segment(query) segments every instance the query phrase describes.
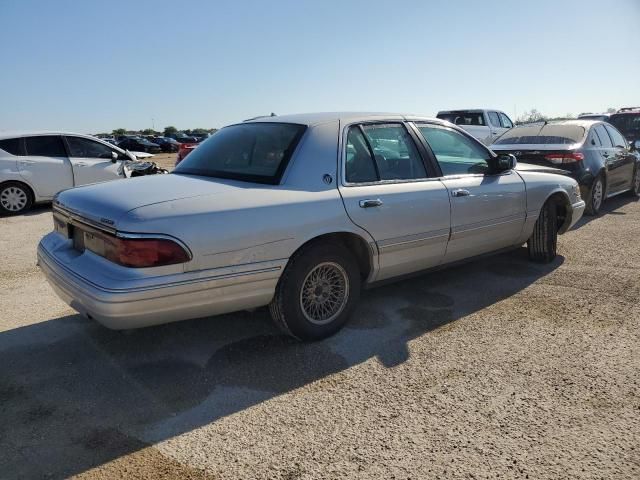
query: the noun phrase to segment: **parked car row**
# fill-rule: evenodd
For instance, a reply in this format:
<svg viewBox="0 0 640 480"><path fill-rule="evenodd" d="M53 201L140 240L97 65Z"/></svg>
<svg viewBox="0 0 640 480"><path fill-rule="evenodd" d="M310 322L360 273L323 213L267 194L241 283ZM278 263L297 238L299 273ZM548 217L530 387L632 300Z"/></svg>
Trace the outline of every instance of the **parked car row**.
<svg viewBox="0 0 640 480"><path fill-rule="evenodd" d="M286 333L301 340L316 340L333 334L345 324L363 288L413 273L436 268L526 244L532 261L549 262L556 257L557 236L569 230L582 216L585 206L578 183L555 161L548 165L519 163L511 153L495 153L459 126L444 120L403 115L336 113L261 118L225 127L193 150L170 174L74 188L60 193L53 202L54 231L44 237L38 248L38 264L59 296L76 310L112 329L127 329L269 305L274 322ZM559 132L581 145L578 131ZM592 128L584 123L584 138L590 138Z"/></svg>

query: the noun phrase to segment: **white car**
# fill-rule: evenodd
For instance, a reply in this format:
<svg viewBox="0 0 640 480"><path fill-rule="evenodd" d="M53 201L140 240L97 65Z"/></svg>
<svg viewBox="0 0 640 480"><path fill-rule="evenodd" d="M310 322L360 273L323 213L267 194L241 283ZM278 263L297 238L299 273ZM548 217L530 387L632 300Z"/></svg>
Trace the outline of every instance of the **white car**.
<svg viewBox="0 0 640 480"><path fill-rule="evenodd" d="M505 113L497 110L485 109L465 109L461 110L438 111L437 118L448 121L454 124L468 132L483 143L488 146L492 144L494 140L514 126L513 123Z"/></svg>
<svg viewBox="0 0 640 480"><path fill-rule="evenodd" d="M77 186L123 178L120 166L121 161L137 160L134 154L94 137L73 133L48 132L44 133L0 133L0 214L16 214L26 211L35 203L50 201L60 191Z"/></svg>

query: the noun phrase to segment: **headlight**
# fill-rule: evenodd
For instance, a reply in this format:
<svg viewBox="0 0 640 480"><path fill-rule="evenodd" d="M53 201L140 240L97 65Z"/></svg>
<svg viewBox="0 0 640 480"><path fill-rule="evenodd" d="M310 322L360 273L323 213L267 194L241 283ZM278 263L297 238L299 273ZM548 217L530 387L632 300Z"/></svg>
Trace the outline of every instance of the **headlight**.
<svg viewBox="0 0 640 480"><path fill-rule="evenodd" d="M580 188L577 184L572 187L572 191L573 195L575 201L580 201L581 199L581 195Z"/></svg>

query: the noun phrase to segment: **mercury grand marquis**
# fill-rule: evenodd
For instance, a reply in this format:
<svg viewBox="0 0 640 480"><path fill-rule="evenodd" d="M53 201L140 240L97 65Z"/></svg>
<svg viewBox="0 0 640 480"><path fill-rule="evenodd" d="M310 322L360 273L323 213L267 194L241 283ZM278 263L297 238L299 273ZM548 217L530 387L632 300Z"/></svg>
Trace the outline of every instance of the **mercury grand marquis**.
<svg viewBox="0 0 640 480"><path fill-rule="evenodd" d="M274 322L286 333L304 341L328 337L344 325L357 302L361 289L384 281L526 244L532 261L549 262L555 258L557 235L565 232L581 218L585 207L576 181L548 167L517 165L512 155L497 155L460 128L442 120L397 114L325 113L259 118L223 128L193 151L171 174L79 187L58 193L53 206L54 231L43 237L38 248L38 262L58 296L84 315L114 329L129 329L269 305Z"/></svg>

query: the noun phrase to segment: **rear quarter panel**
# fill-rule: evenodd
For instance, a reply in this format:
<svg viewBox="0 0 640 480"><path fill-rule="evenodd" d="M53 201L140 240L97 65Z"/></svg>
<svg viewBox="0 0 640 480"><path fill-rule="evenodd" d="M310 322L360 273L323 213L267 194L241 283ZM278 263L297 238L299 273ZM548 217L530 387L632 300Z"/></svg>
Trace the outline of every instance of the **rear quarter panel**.
<svg viewBox="0 0 640 480"><path fill-rule="evenodd" d="M169 234L183 241L192 251L194 259L184 267L189 271L287 259L306 242L323 234L341 232L355 233L371 244L375 244L368 234L350 221L337 188L338 122L333 122L309 128L288 165L280 185L259 185L247 183L247 190L219 197L191 198L151 205L132 210L125 217L118 220L118 230Z"/></svg>

